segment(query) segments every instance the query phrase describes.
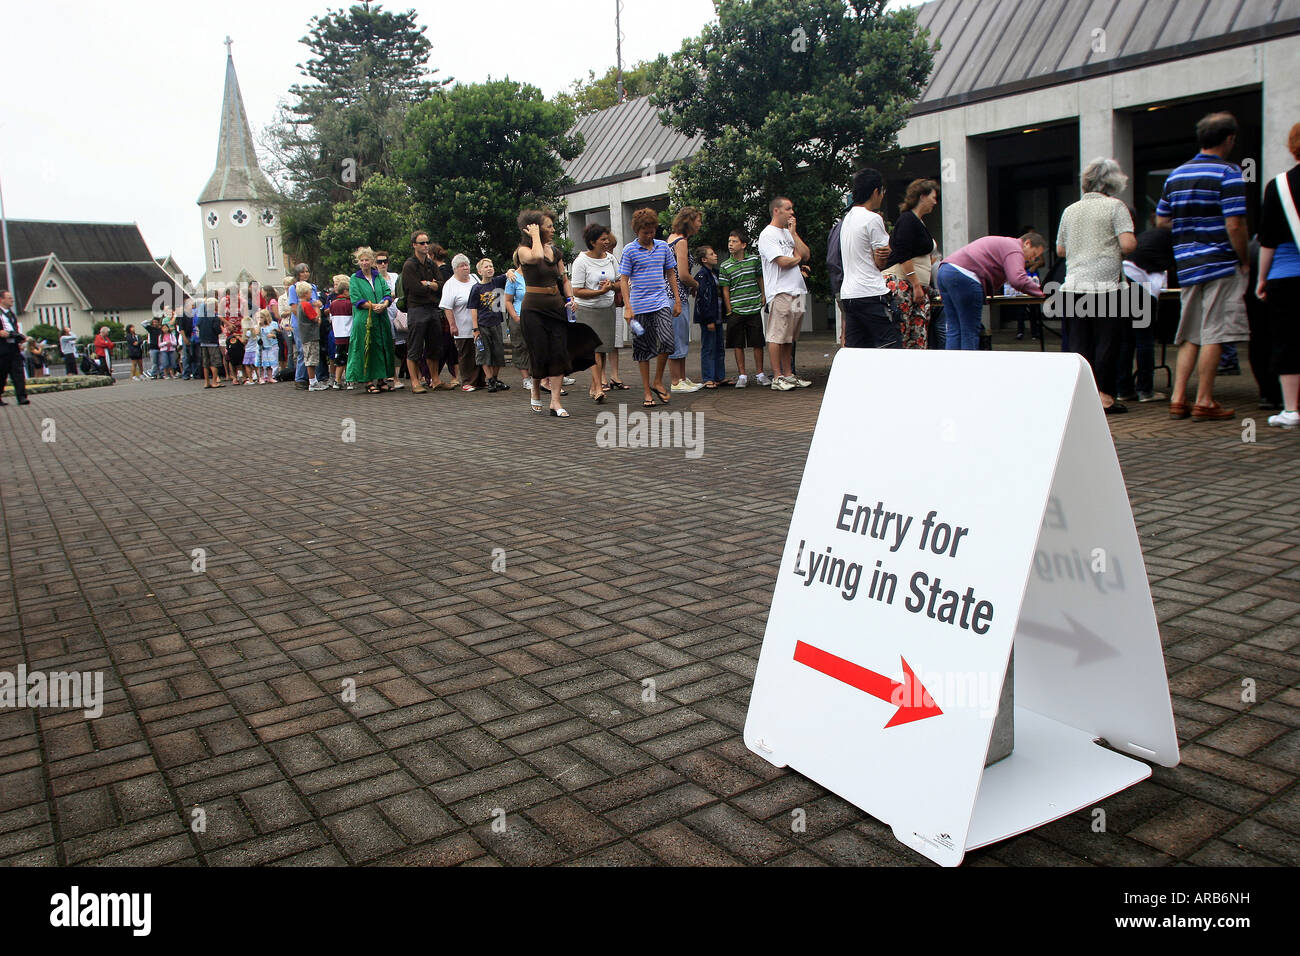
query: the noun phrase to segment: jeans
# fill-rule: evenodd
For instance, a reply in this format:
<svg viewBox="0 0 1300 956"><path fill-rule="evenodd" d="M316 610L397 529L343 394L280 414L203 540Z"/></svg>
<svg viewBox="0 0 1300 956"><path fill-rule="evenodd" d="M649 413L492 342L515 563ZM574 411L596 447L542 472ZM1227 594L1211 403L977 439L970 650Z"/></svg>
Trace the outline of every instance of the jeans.
<svg viewBox="0 0 1300 956"><path fill-rule="evenodd" d="M701 325L701 374L704 382L722 382L726 379L725 364L725 325L720 318L711 330L705 325Z"/></svg>
<svg viewBox="0 0 1300 956"><path fill-rule="evenodd" d="M306 367L304 360L304 354L300 344L295 349L296 359L295 378L295 382L308 383Z"/></svg>
<svg viewBox="0 0 1300 956"><path fill-rule="evenodd" d="M202 377L202 373L200 365L200 345L195 335L188 344L186 350L186 360L185 369L183 377L187 379L192 379Z"/></svg>
<svg viewBox="0 0 1300 956"><path fill-rule="evenodd" d="M846 348L902 348L900 327L891 315L887 306L888 294L884 296L843 299L845 312L844 325Z"/></svg>
<svg viewBox="0 0 1300 956"><path fill-rule="evenodd" d="M160 351L157 367L162 372L177 370L177 356L175 351Z"/></svg>
<svg viewBox="0 0 1300 956"><path fill-rule="evenodd" d="M936 274L936 285L944 301L945 331L945 349L950 350L978 350L984 303L984 290L981 283L965 275L948 263L943 263Z"/></svg>
<svg viewBox="0 0 1300 956"><path fill-rule="evenodd" d="M152 375L157 378L160 371L160 349L156 348L150 348L149 353L151 361L151 367Z"/></svg>

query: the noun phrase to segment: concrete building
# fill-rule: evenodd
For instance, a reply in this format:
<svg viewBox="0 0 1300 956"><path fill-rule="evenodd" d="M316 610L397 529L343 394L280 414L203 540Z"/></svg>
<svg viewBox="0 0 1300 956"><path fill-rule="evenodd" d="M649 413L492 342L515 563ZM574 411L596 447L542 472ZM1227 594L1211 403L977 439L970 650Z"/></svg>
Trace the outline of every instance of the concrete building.
<svg viewBox="0 0 1300 956"><path fill-rule="evenodd" d="M908 181L929 177L941 183L941 205L927 220L943 252L987 234L1017 235L1028 225L1054 238L1063 209L1078 198L1081 166L1096 156L1115 157L1131 177L1127 196L1144 222L1153 210L1167 172L1196 153L1194 125L1207 111L1233 111L1241 126L1236 157L1250 183L1250 225L1254 228L1264 181L1293 165L1284 143L1290 126L1300 120L1300 0L934 0L919 7L919 23L939 45L930 81L900 135L897 155L865 159L887 174L890 199L883 213L891 220ZM630 239L630 212L644 205L666 207L668 171L697 150L701 140L684 138L661 126L648 100L638 99L583 118L575 128L586 136L587 149L566 167L577 184L567 193L570 237L592 220L621 224L620 241ZM815 249L832 224L807 224L803 231Z"/></svg>
<svg viewBox="0 0 1300 956"><path fill-rule="evenodd" d="M8 226L13 265L16 305L25 329L40 323L71 328L75 335L91 335L103 320L141 326L179 297L176 281L151 254L137 224L10 220Z"/></svg>
<svg viewBox="0 0 1300 956"><path fill-rule="evenodd" d="M243 285L255 279L264 286L281 287L286 273L274 189L260 169L231 54L228 50L216 165L213 173L198 199L204 242L206 272L198 284L210 290L222 290Z"/></svg>

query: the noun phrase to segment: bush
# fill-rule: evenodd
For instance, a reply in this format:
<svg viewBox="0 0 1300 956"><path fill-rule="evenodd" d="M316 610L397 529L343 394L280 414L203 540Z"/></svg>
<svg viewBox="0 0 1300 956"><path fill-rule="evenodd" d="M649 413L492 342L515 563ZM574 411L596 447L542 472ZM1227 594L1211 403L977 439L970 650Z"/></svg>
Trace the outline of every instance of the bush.
<svg viewBox="0 0 1300 956"><path fill-rule="evenodd" d="M30 338L42 341L42 340L53 343L57 342L61 335L61 330L52 325L45 323L38 323L24 333Z"/></svg>
<svg viewBox="0 0 1300 956"><path fill-rule="evenodd" d="M83 335L77 337L77 344L80 346L89 346L93 344L94 336L92 335Z"/></svg>
<svg viewBox="0 0 1300 956"><path fill-rule="evenodd" d="M125 328L123 324L107 320L96 322L94 326L97 334L99 329L106 326L108 329L108 338L113 341L121 341L125 339Z"/></svg>

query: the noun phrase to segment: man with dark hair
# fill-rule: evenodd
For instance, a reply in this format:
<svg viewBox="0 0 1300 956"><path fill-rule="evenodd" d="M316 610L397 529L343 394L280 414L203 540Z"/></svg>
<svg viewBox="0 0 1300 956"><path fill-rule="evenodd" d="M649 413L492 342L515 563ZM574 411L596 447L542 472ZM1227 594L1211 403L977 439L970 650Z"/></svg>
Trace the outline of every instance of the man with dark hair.
<svg viewBox="0 0 1300 956"><path fill-rule="evenodd" d="M840 295L845 313L844 330L846 348L902 348L901 330L890 316L887 306L891 293L881 269L890 258L889 234L878 211L883 203L885 192L883 176L876 169L863 169L854 174L852 186L853 205L844 219L839 238L844 274Z"/></svg>
<svg viewBox="0 0 1300 956"><path fill-rule="evenodd" d="M1178 350L1175 377L1169 407L1171 418L1202 421L1231 419L1236 413L1213 400L1213 384L1224 344L1246 340L1249 336L1244 297L1250 269L1249 264L1245 185L1241 169L1226 160L1236 146L1237 122L1231 114L1219 112L1204 116L1195 127L1200 153L1173 171L1167 178L1156 211L1158 227L1172 230L1181 296L1182 311L1175 339ZM1194 370L1199 378L1194 402L1188 404L1187 391Z"/></svg>
<svg viewBox="0 0 1300 956"><path fill-rule="evenodd" d="M2 398L7 378L12 378L18 405L30 405L26 389L24 361L21 347L26 337L18 330L17 319L14 310L15 298L8 289L0 289L0 405L6 404Z"/></svg>
<svg viewBox="0 0 1300 956"><path fill-rule="evenodd" d="M426 376L422 370L427 357L431 371L435 374L441 362L443 341L442 332L443 316L438 308L440 284L437 265L431 255L431 239L425 230L415 230L411 242L413 253L405 262L401 270L403 293L407 306L407 362L414 394L424 394L427 390L421 383Z"/></svg>

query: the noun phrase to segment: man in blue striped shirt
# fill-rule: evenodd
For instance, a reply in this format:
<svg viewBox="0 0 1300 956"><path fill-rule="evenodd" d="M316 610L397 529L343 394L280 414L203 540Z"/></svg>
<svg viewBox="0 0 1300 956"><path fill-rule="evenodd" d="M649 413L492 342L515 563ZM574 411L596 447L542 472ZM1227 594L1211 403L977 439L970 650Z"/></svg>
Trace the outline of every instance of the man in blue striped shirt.
<svg viewBox="0 0 1300 956"><path fill-rule="evenodd" d="M1171 418L1202 421L1231 419L1236 413L1213 400L1213 385L1224 344L1249 340L1244 298L1249 271L1245 186L1241 169L1226 160L1236 146L1237 122L1231 114L1222 112L1206 115L1196 126L1200 153L1168 175L1156 211L1158 227L1172 229L1181 298L1181 316L1175 340L1179 350L1170 406ZM1196 400L1188 407L1187 390L1193 369L1198 373Z"/></svg>

